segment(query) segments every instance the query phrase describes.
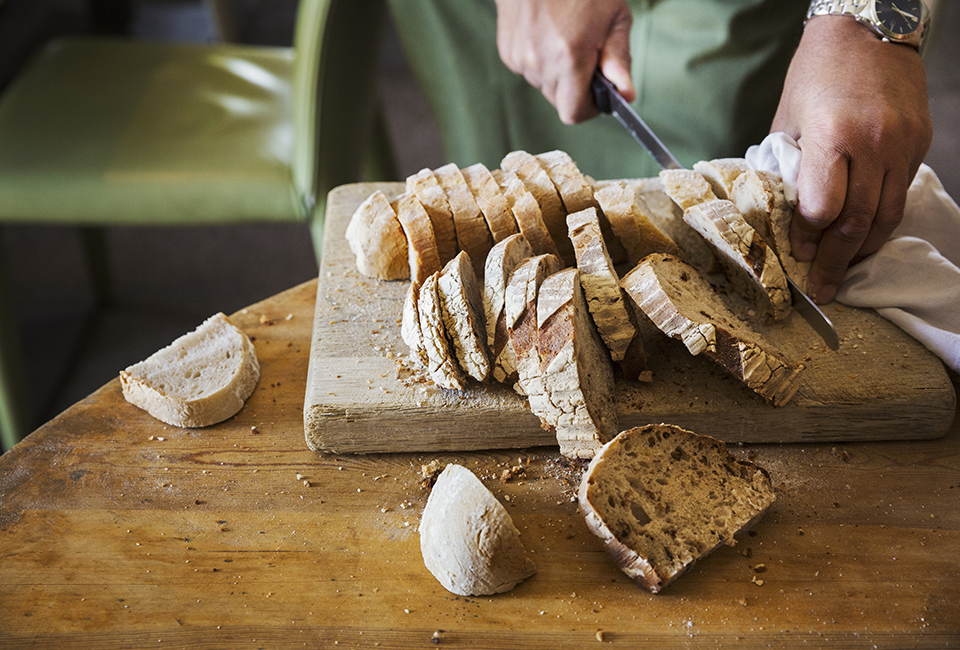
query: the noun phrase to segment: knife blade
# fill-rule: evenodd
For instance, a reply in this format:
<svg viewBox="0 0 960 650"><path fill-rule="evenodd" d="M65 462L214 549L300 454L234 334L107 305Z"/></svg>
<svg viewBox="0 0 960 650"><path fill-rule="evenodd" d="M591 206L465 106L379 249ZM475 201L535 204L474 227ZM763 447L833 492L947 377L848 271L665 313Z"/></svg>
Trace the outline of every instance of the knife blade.
<svg viewBox="0 0 960 650"><path fill-rule="evenodd" d="M683 167L644 121L617 90L613 83L598 70L593 76L591 87L598 110L603 113L612 114L663 169L683 169ZM839 349L839 338L834 325L814 301L788 277L787 280L794 308L832 350Z"/></svg>

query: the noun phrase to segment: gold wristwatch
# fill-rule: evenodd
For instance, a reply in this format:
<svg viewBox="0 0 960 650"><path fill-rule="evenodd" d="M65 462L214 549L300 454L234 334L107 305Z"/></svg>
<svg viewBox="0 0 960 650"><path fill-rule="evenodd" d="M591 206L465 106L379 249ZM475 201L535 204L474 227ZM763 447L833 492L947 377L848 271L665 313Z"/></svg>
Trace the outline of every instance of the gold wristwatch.
<svg viewBox="0 0 960 650"><path fill-rule="evenodd" d="M806 19L822 15L847 15L853 17L886 41L913 46L921 53L929 30L930 13L923 0L812 0Z"/></svg>

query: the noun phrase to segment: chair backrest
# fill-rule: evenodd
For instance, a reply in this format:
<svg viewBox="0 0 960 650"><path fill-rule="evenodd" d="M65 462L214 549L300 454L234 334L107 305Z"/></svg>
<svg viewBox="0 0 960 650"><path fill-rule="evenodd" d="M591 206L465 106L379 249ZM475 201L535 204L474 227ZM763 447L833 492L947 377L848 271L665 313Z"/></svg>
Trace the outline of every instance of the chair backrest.
<svg viewBox="0 0 960 650"><path fill-rule="evenodd" d="M318 197L336 185L358 180L363 159L369 145L377 98L377 60L386 12L384 0L300 0L294 36L295 57L292 82L293 156L294 184L310 210Z"/></svg>

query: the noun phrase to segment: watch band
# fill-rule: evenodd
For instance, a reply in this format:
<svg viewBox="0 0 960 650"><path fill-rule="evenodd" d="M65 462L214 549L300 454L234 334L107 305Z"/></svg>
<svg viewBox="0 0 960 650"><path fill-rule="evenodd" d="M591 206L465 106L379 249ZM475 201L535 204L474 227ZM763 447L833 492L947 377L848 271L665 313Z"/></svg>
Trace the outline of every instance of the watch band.
<svg viewBox="0 0 960 650"><path fill-rule="evenodd" d="M810 5L807 15L808 19L814 16L823 15L839 14L844 15L859 16L864 9L868 6L870 0L813 0Z"/></svg>
<svg viewBox="0 0 960 650"><path fill-rule="evenodd" d="M905 37L888 34L877 21L873 11L869 11L877 0L812 0L807 13L807 20L815 16L826 15L846 15L854 18L872 30L885 41L909 45L922 52L923 46L929 31L930 12L924 1L920 0L923 19L915 32Z"/></svg>

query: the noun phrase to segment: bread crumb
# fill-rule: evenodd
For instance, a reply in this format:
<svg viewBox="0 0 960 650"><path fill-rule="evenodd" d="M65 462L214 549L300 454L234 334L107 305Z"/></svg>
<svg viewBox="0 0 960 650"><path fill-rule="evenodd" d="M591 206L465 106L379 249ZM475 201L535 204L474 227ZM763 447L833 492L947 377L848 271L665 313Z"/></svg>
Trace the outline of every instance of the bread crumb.
<svg viewBox="0 0 960 650"><path fill-rule="evenodd" d="M765 564L761 563L754 566L753 569L756 573L761 573L766 571L766 567Z"/></svg>
<svg viewBox="0 0 960 650"><path fill-rule="evenodd" d="M764 581L762 579L758 579L756 576L752 576L751 582L757 585L758 587L763 585Z"/></svg>
<svg viewBox="0 0 960 650"><path fill-rule="evenodd" d="M737 601L739 604L745 607L748 606L748 602L746 598L744 597L739 597Z"/></svg>
<svg viewBox="0 0 960 650"><path fill-rule="evenodd" d="M595 634L595 636L598 642L603 642L604 640L604 632L602 629L598 629Z"/></svg>

